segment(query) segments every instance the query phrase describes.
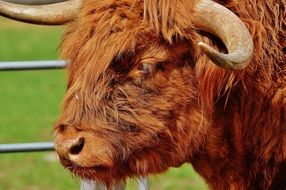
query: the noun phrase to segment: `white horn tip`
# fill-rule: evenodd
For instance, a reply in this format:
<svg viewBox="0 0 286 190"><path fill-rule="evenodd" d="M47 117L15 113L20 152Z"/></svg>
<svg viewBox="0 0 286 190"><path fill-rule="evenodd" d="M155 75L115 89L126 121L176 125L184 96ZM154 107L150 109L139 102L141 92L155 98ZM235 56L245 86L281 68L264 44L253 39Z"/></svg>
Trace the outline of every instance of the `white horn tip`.
<svg viewBox="0 0 286 190"><path fill-rule="evenodd" d="M203 51L212 61L214 63L218 66L224 68L230 69L233 68L233 64L226 59L227 55L223 54L220 53L205 43L203 42L199 42L198 45Z"/></svg>
<svg viewBox="0 0 286 190"><path fill-rule="evenodd" d="M201 49L202 47L202 50L207 54L211 54L209 53L214 54L218 54L218 52L211 47L205 43L203 42L199 42L198 45Z"/></svg>
<svg viewBox="0 0 286 190"><path fill-rule="evenodd" d="M227 69L235 70L239 70L243 69L248 65L249 61L246 62L245 60L241 61L240 58L241 57L234 56L230 54L224 54L217 51L205 43L203 42L199 42L198 45L208 57L209 58L211 59L213 63L220 67Z"/></svg>

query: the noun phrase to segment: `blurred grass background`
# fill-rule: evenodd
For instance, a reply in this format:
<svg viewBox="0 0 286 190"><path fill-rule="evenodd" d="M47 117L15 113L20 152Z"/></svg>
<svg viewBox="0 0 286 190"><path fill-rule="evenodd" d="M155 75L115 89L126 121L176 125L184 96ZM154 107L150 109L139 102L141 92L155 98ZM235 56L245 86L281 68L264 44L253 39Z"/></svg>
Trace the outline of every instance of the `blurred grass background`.
<svg viewBox="0 0 286 190"><path fill-rule="evenodd" d="M55 70L51 71L40 71L0 72L0 143L15 143L28 142L51 141L53 140L52 126L58 115L61 101L63 97L65 89L65 71L61 70ZM60 166L53 151L43 153L28 153L6 154L0 154L0 190L79 190L79 180L75 178ZM4 18L0 18L0 61L43 60L58 59L58 48L63 31L63 27L37 26L16 22ZM173 168L164 174L154 176L150 177L151 189L156 190L202 190L207 189L203 181L192 169L191 165L185 165L180 168ZM135 189L136 183L134 180L129 180L127 190Z"/></svg>

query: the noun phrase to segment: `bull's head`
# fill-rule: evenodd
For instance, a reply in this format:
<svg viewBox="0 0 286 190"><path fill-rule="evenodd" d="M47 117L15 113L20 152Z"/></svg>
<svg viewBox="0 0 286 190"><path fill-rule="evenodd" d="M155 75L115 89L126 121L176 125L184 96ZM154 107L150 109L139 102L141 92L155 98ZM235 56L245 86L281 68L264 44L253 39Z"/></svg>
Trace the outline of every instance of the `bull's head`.
<svg viewBox="0 0 286 190"><path fill-rule="evenodd" d="M63 165L74 173L84 178L100 180L107 183L123 179L128 176L145 175L164 171L171 166L177 166L192 159L193 154L200 149L206 136L211 118L211 112L205 110L200 98L200 83L198 70L199 64L211 64L209 59L218 66L227 69L244 69L251 60L253 49L251 37L245 26L232 12L211 0L178 1L158 0L130 1L132 0L113 1L87 0L81 3L77 0L72 1L51 5L27 7L0 2L0 11L6 16L28 22L46 24L59 24L71 21L63 40L62 47L63 56L68 62L68 87L63 103L63 109L55 128L56 137L55 144L56 150ZM220 53L204 43L199 42L203 35L205 40L210 38L202 30L213 34L222 40L228 52L227 54ZM215 43L216 48L224 49L224 45Z"/></svg>

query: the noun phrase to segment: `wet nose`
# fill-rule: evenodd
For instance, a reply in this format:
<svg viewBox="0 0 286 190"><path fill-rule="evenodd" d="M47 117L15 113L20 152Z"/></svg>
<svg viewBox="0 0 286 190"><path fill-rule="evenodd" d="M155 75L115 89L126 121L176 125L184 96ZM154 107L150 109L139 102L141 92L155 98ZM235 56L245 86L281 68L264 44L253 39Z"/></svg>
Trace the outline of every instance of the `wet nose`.
<svg viewBox="0 0 286 190"><path fill-rule="evenodd" d="M58 142L56 144L55 148L57 152L59 155L60 156L65 158L69 158L73 155L79 155L83 148L84 147L85 141L83 137L79 137L75 139L69 139L64 141Z"/></svg>

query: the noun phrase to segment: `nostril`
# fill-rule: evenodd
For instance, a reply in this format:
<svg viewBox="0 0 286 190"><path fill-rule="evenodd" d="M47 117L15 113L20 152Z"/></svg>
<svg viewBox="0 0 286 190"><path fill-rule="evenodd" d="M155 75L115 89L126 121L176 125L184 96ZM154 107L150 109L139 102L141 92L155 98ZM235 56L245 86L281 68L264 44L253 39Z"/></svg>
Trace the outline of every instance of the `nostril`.
<svg viewBox="0 0 286 190"><path fill-rule="evenodd" d="M84 146L84 138L80 138L78 142L74 145L72 146L70 150L70 154L75 155L79 154L82 150Z"/></svg>

